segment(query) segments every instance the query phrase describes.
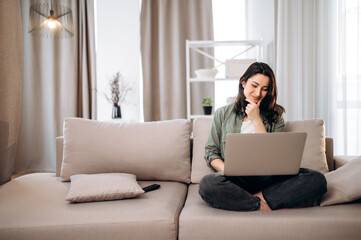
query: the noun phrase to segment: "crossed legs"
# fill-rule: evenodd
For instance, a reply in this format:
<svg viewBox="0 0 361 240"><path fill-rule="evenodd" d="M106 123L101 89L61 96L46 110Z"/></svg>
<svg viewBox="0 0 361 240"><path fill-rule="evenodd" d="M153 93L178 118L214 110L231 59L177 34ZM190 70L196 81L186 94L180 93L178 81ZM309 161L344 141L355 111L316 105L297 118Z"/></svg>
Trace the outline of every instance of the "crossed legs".
<svg viewBox="0 0 361 240"><path fill-rule="evenodd" d="M313 170L301 168L298 175L290 176L274 176L240 177L227 177L221 174L211 174L204 176L199 185L199 193L204 201L213 207L228 210L239 211L272 210L284 208L291 208L303 206L316 201L321 195L327 191L327 183L323 174Z"/></svg>

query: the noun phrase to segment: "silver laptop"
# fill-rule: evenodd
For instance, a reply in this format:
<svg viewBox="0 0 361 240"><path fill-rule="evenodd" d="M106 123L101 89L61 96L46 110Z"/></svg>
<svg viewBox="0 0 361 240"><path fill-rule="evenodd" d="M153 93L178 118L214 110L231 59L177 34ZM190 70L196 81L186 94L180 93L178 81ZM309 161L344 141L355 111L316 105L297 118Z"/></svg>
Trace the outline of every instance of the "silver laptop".
<svg viewBox="0 0 361 240"><path fill-rule="evenodd" d="M253 133L249 134L233 133L226 136L224 171L225 176L254 176L277 175L293 175L298 174L304 149L307 133L301 132L284 132L280 133Z"/></svg>

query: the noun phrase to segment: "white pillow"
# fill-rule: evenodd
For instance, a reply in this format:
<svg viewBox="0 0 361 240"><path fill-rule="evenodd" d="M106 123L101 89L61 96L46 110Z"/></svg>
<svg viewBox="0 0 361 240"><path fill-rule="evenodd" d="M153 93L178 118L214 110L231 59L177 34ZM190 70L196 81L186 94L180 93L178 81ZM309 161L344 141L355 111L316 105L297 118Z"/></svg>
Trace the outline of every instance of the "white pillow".
<svg viewBox="0 0 361 240"><path fill-rule="evenodd" d="M65 199L72 202L84 202L97 201L112 200L128 198L133 198L145 192L138 184L136 180L136 176L132 174L118 173L108 173L104 174L80 174L71 176L71 185L68 193Z"/></svg>
<svg viewBox="0 0 361 240"><path fill-rule="evenodd" d="M183 119L154 122L134 123L122 123L106 122L76 118L66 118L64 124L64 142L62 167L60 176L62 181L69 181L71 176L77 174L114 173L130 173L136 175L138 180L155 180L174 181L190 183L190 121Z"/></svg>
<svg viewBox="0 0 361 240"><path fill-rule="evenodd" d="M359 157L346 164L339 168L334 171L330 172L325 175L327 182L327 191L322 197L320 205L324 206L349 202L356 200L361 198L361 157Z"/></svg>

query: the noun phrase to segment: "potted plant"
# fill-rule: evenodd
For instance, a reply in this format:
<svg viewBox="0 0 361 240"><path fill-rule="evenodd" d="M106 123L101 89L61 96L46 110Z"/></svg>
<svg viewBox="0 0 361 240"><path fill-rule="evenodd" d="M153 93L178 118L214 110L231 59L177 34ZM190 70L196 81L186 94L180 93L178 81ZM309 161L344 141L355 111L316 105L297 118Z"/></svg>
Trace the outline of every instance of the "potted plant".
<svg viewBox="0 0 361 240"><path fill-rule="evenodd" d="M202 105L203 103L203 110L205 115L211 115L213 106L212 107L213 102L213 98L209 97L210 98L203 98Z"/></svg>

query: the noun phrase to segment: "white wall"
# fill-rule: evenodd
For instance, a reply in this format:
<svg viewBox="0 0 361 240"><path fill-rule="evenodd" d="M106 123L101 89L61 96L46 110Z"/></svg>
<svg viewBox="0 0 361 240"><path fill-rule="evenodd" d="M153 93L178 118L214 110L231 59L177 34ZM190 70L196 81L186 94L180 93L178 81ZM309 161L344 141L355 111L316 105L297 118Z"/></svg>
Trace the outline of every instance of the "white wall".
<svg viewBox="0 0 361 240"><path fill-rule="evenodd" d="M248 40L261 39L261 37L264 41L264 45L263 49L264 59L263 61L269 64L275 72L275 48L274 44L275 38L275 31L274 27L275 23L274 14L274 0L246 0L246 36Z"/></svg>
<svg viewBox="0 0 361 240"><path fill-rule="evenodd" d="M122 118L127 121L133 122L137 122L141 121L140 81L140 6L139 1L129 0L108 0L104 1L96 0L97 16L97 37L96 41L97 45L97 87L98 91L110 94L109 82L109 78L119 71L123 76L126 81L133 83L133 90L127 97L127 103L121 105L122 114ZM98 120L111 120L112 104L106 101L105 97L98 93L97 100L97 116Z"/></svg>

